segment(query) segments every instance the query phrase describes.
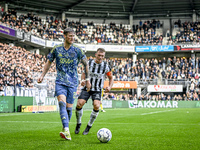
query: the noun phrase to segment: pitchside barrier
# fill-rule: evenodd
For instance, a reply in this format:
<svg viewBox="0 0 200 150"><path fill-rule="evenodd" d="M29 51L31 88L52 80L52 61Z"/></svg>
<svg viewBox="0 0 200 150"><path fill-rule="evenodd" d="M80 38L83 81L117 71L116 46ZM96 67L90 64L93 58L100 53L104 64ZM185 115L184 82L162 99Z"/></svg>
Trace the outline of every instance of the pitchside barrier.
<svg viewBox="0 0 200 150"><path fill-rule="evenodd" d="M200 108L200 101L132 101L134 100L126 101L107 100L103 100L103 107L106 108ZM20 97L16 96L15 99L15 105L14 102L14 96L1 96L0 99L0 112L4 113L7 112L14 112L14 105L15 107L16 112L33 112L34 107L33 102L34 97ZM43 110L49 111L53 111L58 110L58 107L56 102L57 100L53 97L47 97L46 102L47 103L51 105L46 105L45 108L40 108ZM93 108L92 104L92 100L90 100L84 105L84 109L91 109ZM73 109L75 109L77 101L76 99L75 102L73 106Z"/></svg>

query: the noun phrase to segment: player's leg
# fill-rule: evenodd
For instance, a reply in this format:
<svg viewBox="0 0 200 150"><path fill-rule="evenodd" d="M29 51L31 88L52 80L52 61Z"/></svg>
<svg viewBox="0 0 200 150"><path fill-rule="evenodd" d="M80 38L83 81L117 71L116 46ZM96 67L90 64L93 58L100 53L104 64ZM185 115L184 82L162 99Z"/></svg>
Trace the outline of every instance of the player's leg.
<svg viewBox="0 0 200 150"><path fill-rule="evenodd" d="M69 130L69 117L66 107L70 106L67 104L70 102L66 102L66 100L69 94L68 87L61 85L56 85L56 94L59 102L60 114L61 119L63 126L63 131L61 132L60 133L61 138L63 138L67 140L71 140L71 136ZM73 105L74 104L70 105L72 107Z"/></svg>
<svg viewBox="0 0 200 150"><path fill-rule="evenodd" d="M100 92L96 92L92 95L92 99L96 98L95 99L93 102L93 111L91 112L90 119L85 130L84 129L83 135L87 135L89 132L89 131L97 117L99 113L100 102L101 98L100 100L101 94Z"/></svg>
<svg viewBox="0 0 200 150"><path fill-rule="evenodd" d="M75 134L78 134L80 131L81 124L81 120L83 113L83 108L82 110L83 105L87 102L83 99L78 99L78 100L75 113L76 113L76 118L77 124L75 130Z"/></svg>
<svg viewBox="0 0 200 150"><path fill-rule="evenodd" d="M60 116L62 123L63 127L63 131L61 133L60 131L60 136L65 139L67 140L71 140L71 137L69 131L69 121L68 114L66 108L66 101L65 103L66 99L66 96L64 95L60 95L57 97L59 102Z"/></svg>
<svg viewBox="0 0 200 150"><path fill-rule="evenodd" d="M76 113L76 117L77 123L75 130L75 134L78 134L80 131L81 123L81 119L83 114L83 110L82 108L87 101L89 99L90 95L87 91L83 90L82 89L80 96L79 95L78 100L75 113Z"/></svg>
<svg viewBox="0 0 200 150"><path fill-rule="evenodd" d="M67 96L66 103L67 101L66 109L68 114L69 122L72 116L72 109L73 105L76 95L77 87L68 87L67 92Z"/></svg>
<svg viewBox="0 0 200 150"><path fill-rule="evenodd" d="M68 116L66 109L66 96L64 95L61 95L57 96L57 97L59 105L60 112L60 116L63 126L63 128L68 128L69 127Z"/></svg>
<svg viewBox="0 0 200 150"><path fill-rule="evenodd" d="M102 112L106 112L103 108L102 102L102 98L100 102L101 113Z"/></svg>
<svg viewBox="0 0 200 150"><path fill-rule="evenodd" d="M103 108L102 101L103 99L104 89L102 89L101 99L100 104L101 112L106 112Z"/></svg>

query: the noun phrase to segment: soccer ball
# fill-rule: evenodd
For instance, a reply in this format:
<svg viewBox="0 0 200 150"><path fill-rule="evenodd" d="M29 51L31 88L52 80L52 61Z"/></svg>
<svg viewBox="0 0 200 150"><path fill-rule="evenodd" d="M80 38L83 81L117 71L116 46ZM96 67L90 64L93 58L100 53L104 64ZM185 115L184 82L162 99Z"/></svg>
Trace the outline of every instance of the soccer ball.
<svg viewBox="0 0 200 150"><path fill-rule="evenodd" d="M112 134L110 130L106 128L101 128L97 133L97 137L100 142L105 143L109 142L111 140L112 136Z"/></svg>

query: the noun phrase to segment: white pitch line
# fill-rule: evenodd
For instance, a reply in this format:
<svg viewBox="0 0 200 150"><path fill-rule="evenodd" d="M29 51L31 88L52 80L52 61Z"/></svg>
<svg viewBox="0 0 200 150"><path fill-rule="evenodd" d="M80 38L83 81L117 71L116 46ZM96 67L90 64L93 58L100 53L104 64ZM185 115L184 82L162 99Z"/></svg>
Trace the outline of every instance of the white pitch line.
<svg viewBox="0 0 200 150"><path fill-rule="evenodd" d="M137 125L135 124L146 125L165 125L178 126L182 125L183 126L188 125L186 126L191 125L200 125L199 123L197 124L191 124L175 123L119 123L121 122L109 123L108 122L106 123L97 122L94 124L111 124L111 125L113 124L117 125L115 124L120 125L127 125L131 124L135 125L133 124ZM57 122L41 121L0 121L0 123L5 123L3 122L10 123L45 123L50 124L48 123L57 124L61 124L61 122ZM76 122L70 122L70 124L76 124ZM85 124L88 122L83 122L81 123Z"/></svg>
<svg viewBox="0 0 200 150"><path fill-rule="evenodd" d="M40 113L15 113L17 114L13 113L12 114L8 114L0 115L0 117L7 116L12 116L25 115L29 115L38 114L42 114Z"/></svg>
<svg viewBox="0 0 200 150"><path fill-rule="evenodd" d="M41 121L0 121L1 122L6 122L10 123L8 122L13 123L62 123L60 122L55 122Z"/></svg>
<svg viewBox="0 0 200 150"><path fill-rule="evenodd" d="M171 111L175 111L175 109L171 110L167 110L163 111L158 111L146 113L142 113L141 115L146 115L159 113L167 112Z"/></svg>

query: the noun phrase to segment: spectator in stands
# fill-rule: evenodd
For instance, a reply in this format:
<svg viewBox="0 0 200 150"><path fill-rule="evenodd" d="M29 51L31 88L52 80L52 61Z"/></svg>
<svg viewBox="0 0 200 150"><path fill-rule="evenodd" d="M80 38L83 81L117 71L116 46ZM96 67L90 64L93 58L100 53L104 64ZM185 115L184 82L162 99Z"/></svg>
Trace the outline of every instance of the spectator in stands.
<svg viewBox="0 0 200 150"><path fill-rule="evenodd" d="M19 30L25 32L30 32L34 35L44 39L51 40L56 40L63 41L63 37L62 35L63 29L65 29L67 25L72 28L76 28L76 35L80 38L78 41L80 40L85 43L115 43L125 45L131 44L132 46L134 43L143 44L153 44L153 45L162 43L162 34L160 37L156 35L155 31L156 27L156 22L159 28L159 21L153 20L152 26L149 26L146 20L142 25L140 21L140 29L137 24L135 30L135 27L133 32L131 28L128 28L122 25L118 26L114 23L110 22L110 31L107 30L108 26L104 25L100 26L94 26L94 22L88 22L88 26L83 26L80 22L68 21L62 21L58 18L54 18L53 15L49 16L48 14L46 17L46 21L42 22L39 16L30 12L26 15L18 16L20 21L16 21L16 11L9 11L2 17L1 22L6 24ZM11 21L11 24L8 24L7 21ZM89 31L91 25L92 32ZM133 34L135 34L136 36L133 37ZM135 33L139 33L137 35Z"/></svg>

